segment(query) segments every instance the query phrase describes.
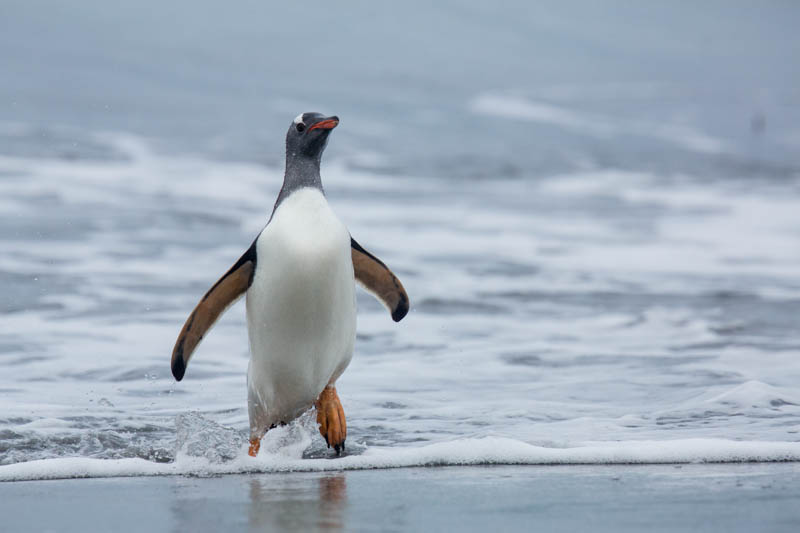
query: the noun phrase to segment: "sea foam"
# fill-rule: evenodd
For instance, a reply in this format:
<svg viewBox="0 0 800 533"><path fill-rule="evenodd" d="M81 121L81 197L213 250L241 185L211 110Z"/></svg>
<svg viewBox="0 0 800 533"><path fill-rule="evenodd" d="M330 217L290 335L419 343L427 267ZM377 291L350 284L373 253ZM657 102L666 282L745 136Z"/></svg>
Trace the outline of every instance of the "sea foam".
<svg viewBox="0 0 800 533"><path fill-rule="evenodd" d="M172 463L156 463L137 458L108 460L79 457L29 461L0 467L0 481L12 481L81 478L180 475L199 476L251 473L333 471L439 466L482 465L570 465L718 463L800 461L800 442L743 442L720 439L684 439L668 441L597 442L569 448L554 448L539 446L508 438L486 437L450 441L409 448L368 448L362 454L333 458L304 459L296 455L289 456L278 453L261 454L256 458L248 457L244 445L234 460L222 462L210 461L206 458L181 454Z"/></svg>

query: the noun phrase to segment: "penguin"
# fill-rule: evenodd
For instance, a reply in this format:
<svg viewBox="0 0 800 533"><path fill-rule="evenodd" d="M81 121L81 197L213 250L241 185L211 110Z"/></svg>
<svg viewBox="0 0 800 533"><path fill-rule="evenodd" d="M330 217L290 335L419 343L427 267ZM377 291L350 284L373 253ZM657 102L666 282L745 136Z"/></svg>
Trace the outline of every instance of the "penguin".
<svg viewBox="0 0 800 533"><path fill-rule="evenodd" d="M321 157L332 131L339 123L339 117L313 113L303 113L293 120L286 135L286 157L284 181L266 225L247 250L205 294L188 317L176 341L171 360L171 369L175 380L181 381L194 351L221 315L241 297L245 296L250 355L247 377L247 400L250 430L249 455L255 457L258 453L261 439L269 429L288 423L313 407L321 435L338 456L345 449L346 421L335 383L350 363L353 353L356 329L356 282L382 302L395 322L402 320L409 311L409 298L401 282L386 265L357 242L331 208L326 198L320 175Z"/></svg>

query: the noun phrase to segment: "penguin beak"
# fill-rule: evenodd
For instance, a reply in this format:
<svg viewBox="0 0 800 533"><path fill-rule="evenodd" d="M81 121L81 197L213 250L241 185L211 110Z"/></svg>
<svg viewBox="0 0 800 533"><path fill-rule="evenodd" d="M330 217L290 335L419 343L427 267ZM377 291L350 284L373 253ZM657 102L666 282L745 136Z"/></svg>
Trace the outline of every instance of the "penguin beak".
<svg viewBox="0 0 800 533"><path fill-rule="evenodd" d="M337 126L339 122L338 117L334 116L333 117L327 118L313 124L308 130L309 132L315 129L331 130Z"/></svg>

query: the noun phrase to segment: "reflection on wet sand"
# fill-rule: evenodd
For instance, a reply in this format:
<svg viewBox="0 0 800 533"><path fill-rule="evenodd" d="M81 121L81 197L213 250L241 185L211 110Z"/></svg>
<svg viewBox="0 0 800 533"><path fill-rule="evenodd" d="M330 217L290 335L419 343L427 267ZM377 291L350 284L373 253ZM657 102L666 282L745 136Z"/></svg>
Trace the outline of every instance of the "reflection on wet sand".
<svg viewBox="0 0 800 533"><path fill-rule="evenodd" d="M283 476L267 475L250 481L249 525L251 531L291 530L304 531L322 530L327 531L338 531L344 529L344 516L347 503L347 485L345 472L321 476Z"/></svg>

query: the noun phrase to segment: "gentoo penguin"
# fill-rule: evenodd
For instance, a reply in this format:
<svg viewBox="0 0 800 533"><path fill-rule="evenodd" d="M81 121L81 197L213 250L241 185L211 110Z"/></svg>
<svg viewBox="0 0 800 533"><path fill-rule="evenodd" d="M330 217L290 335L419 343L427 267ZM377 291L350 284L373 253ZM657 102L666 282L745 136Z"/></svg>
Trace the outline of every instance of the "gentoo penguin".
<svg viewBox="0 0 800 533"><path fill-rule="evenodd" d="M246 252L205 294L189 316L178 337L172 354L171 369L176 381L182 379L194 350L224 311L245 293L250 355L247 379L250 432L249 455L256 456L263 436L269 429L293 420L313 405L316 409L320 433L338 455L345 445L346 421L335 387L336 381L349 364L353 352L356 327L355 280L377 297L389 310L394 321L400 321L409 311L409 299L402 284L386 265L356 242L327 203L320 176L320 161L330 133L340 123L337 116L326 117L318 113L303 113L294 119L286 135L286 163L284 181L267 224Z"/></svg>

